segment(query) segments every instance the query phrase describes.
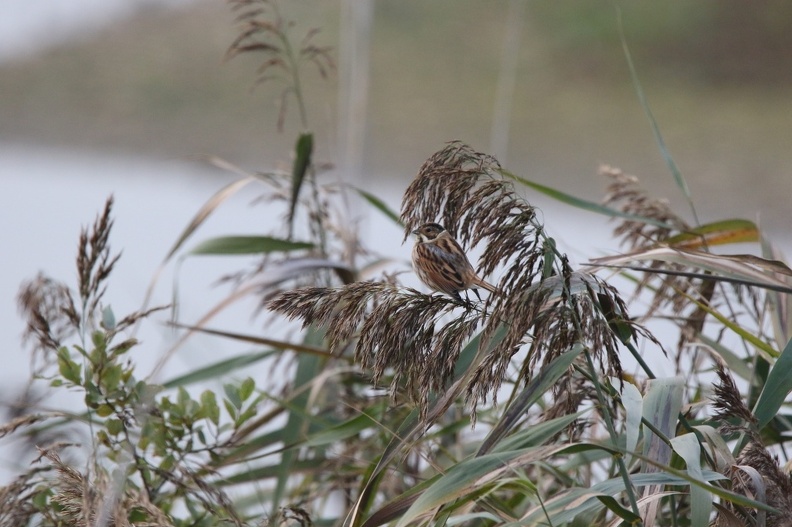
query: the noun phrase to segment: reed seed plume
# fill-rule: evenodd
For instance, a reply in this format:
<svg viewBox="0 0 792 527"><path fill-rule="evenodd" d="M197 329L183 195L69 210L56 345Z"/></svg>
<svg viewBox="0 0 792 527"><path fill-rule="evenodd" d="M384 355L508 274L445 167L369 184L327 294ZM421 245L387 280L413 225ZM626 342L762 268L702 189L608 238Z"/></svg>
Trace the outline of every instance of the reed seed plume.
<svg viewBox="0 0 792 527"><path fill-rule="evenodd" d="M121 254L111 254L109 239L113 227L112 212L113 199L111 195L92 226L81 229L76 260L78 282L76 295L68 286L41 273L34 279L23 283L17 296L18 309L26 320L26 328L23 334L23 343L33 342L33 360L35 373L39 373L55 360L55 353L69 338L82 331L95 329L99 308L106 289L106 283ZM140 319L165 307L158 306L144 311L133 312L114 324L113 331L118 332L130 326ZM118 345L123 346L134 342L128 341Z"/></svg>
<svg viewBox="0 0 792 527"><path fill-rule="evenodd" d="M120 495L113 499L112 483L109 476L100 467L94 477L89 477L62 461L59 455L53 449L40 449L41 459L46 459L56 471L56 478L51 482L53 493L50 501L58 506L49 513L52 517L48 519L52 525L68 525L78 527L90 527L96 525L119 527L145 526L169 527L173 525L167 515L149 501L145 495L132 487L126 487ZM129 520L136 516L141 520L133 522Z"/></svg>
<svg viewBox="0 0 792 527"><path fill-rule="evenodd" d="M406 234L425 222L441 222L466 249L481 244L484 249L477 268L481 277L499 272L498 293L491 295L480 307L439 295L428 295L388 282L359 282L336 288L304 288L282 293L271 301L268 308L309 325L323 326L331 349L337 350L354 341L356 360L365 368L371 369L375 383L392 371L391 393L406 388L425 416L431 394L442 392L455 377L458 359L477 331L481 333L465 388L474 419L477 403L494 399L518 350L528 349L523 364L518 367L521 382L527 382L535 368L548 363L577 344L582 344L598 364L602 375L621 377L621 365L618 353L619 336L613 331L613 316L629 322L624 302L610 285L590 274L573 271L536 219L534 208L517 194L496 159L453 141L426 161L404 194L401 215ZM572 386L572 379L558 384L557 389ZM564 407L570 412L578 403L571 400ZM609 317L602 309L603 302L611 308Z"/></svg>
<svg viewBox="0 0 792 527"><path fill-rule="evenodd" d="M66 285L39 273L35 278L29 281L23 282L17 297L18 308L20 313L26 320L26 326L23 336L23 343L32 343L34 364L42 366L54 360L54 353L65 341L76 333L80 325L80 316L77 309L70 289Z"/></svg>
<svg viewBox="0 0 792 527"><path fill-rule="evenodd" d="M280 109L277 124L278 131L283 131L289 97L293 96L297 101L302 125L306 126L306 117L301 84L301 70L304 64L312 64L323 79L327 79L331 72L335 70L335 62L331 55L332 48L328 46L319 46L312 41L319 32L318 28L309 29L299 43L291 42L290 31L294 23L281 17L277 0L228 0L232 10L238 13L236 20L239 26L239 34L230 46L226 54L226 60L241 54L257 53L265 57L258 68L256 85L269 81L280 81L283 85L280 98Z"/></svg>
<svg viewBox="0 0 792 527"><path fill-rule="evenodd" d="M630 219L621 219L614 230L614 235L621 240L622 245L626 245L629 250L650 247L667 240L673 231L684 232L689 230L688 224L672 210L668 201L649 196L641 186L638 178L633 175L625 174L621 169L607 165L600 165L599 174L609 179L606 196L603 200L604 204L618 209L626 213L655 220L663 225Z"/></svg>
<svg viewBox="0 0 792 527"><path fill-rule="evenodd" d="M607 165L601 165L599 173L610 180L603 203L623 212L653 221L643 221L639 219L620 219L613 231L614 235L628 251L637 251L654 247L664 244L677 234L689 232L691 228L685 221L672 210L668 201L649 196L641 186L638 177L626 174L620 169ZM688 309L697 307L689 296L698 296L705 304L711 300L713 291L706 281L694 279L674 272L684 272L689 270L685 265L651 260L635 291L636 296L653 283L652 300L645 316L650 316L665 306L669 306L674 313L681 313ZM696 333L700 325L695 317L703 314L697 312L691 316L688 331L683 330L683 335L678 347L680 351L689 340L684 336ZM661 274L654 271L669 270L671 274Z"/></svg>
<svg viewBox="0 0 792 527"><path fill-rule="evenodd" d="M33 504L33 499L36 495L39 482L36 476L41 469L34 469L21 474L8 484L0 487L0 525L7 526L28 525L32 519L38 514L38 510Z"/></svg>
<svg viewBox="0 0 792 527"><path fill-rule="evenodd" d="M714 386L713 409L714 407L713 420L720 423L719 431L725 436L730 436L736 433L745 433L754 441L761 442L756 426L757 420L751 411L744 402L742 396L736 386L733 378L719 362L716 369L719 380Z"/></svg>
<svg viewBox="0 0 792 527"><path fill-rule="evenodd" d="M782 471L777 458L766 449L756 426L757 420L745 403L730 374L719 364L716 370L719 380L714 387L713 406L715 410L713 420L720 423L719 431L725 438L739 433L747 435L748 441L739 453L729 475L732 482L732 490L741 494L766 503L780 512L767 514L767 526L792 526L792 479L789 474ZM752 524L756 521L757 512L736 506L730 502L725 502L727 512L744 522ZM725 513L721 513L715 523L716 527L729 525Z"/></svg>
<svg viewBox="0 0 792 527"><path fill-rule="evenodd" d="M101 300L106 290L105 282L112 271L113 267L120 257L120 253L112 256L110 252L109 239L113 224L111 216L114 197L110 196L107 200L102 213L98 216L91 228L84 228L81 233L79 241L77 261L79 295L83 303L83 309L88 312L95 311Z"/></svg>

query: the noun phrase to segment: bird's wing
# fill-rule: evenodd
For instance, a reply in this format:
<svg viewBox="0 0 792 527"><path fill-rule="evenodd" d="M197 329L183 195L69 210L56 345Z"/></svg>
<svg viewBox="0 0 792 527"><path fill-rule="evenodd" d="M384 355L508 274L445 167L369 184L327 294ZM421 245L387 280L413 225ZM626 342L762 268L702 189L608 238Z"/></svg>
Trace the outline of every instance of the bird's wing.
<svg viewBox="0 0 792 527"><path fill-rule="evenodd" d="M451 252L432 242L417 244L416 249L418 255L427 268L426 271L437 289L449 293L463 290L468 287L465 274L466 265L470 265L463 253Z"/></svg>
<svg viewBox="0 0 792 527"><path fill-rule="evenodd" d="M459 269L461 276L461 280L464 289L475 287L477 286L487 290L492 293L498 292L497 288L483 279L479 277L459 243L454 238L449 235L442 235L435 239L434 243L440 251L448 256L449 262L453 264L455 269Z"/></svg>

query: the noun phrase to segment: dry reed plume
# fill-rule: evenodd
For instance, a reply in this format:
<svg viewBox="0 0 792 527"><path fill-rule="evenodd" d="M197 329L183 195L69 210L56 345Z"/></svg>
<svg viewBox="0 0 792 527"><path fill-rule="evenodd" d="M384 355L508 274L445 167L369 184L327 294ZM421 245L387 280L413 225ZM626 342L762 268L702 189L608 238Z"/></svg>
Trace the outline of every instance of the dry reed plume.
<svg viewBox="0 0 792 527"><path fill-rule="evenodd" d="M757 524L758 516L766 514L766 525L770 527L792 527L792 477L779 466L778 459L767 450L756 427L757 420L745 403L730 374L725 371L722 366L718 366L717 371L719 381L715 386L713 405L715 409L713 420L720 423L719 431L724 438L744 435L746 439L745 443L733 463L727 467L727 473L730 477L733 491L766 504L778 510L779 513L765 513L739 506L729 501L725 502L715 522L715 527L729 527L733 525Z"/></svg>
<svg viewBox="0 0 792 527"><path fill-rule="evenodd" d="M270 302L269 309L303 321L304 326L315 325L325 327L330 348L337 350L353 342L356 360L365 368L371 368L375 382L392 372L391 391L395 393L405 386L425 415L431 394L442 392L454 377L458 358L477 331L481 330L476 359L465 382L467 401L472 407L495 396L515 355L522 349L528 350L519 368L521 382L526 382L535 368L545 365L580 342L599 364L599 375L620 377L622 368L616 348L619 340L609 324L615 320L628 321L624 303L612 287L590 274L573 271L536 219L534 208L518 195L496 159L453 141L426 161L404 194L401 215L406 239L409 232L422 223L434 221L442 224L467 248L483 244L483 252L476 269L480 276L501 276L496 284L501 293L491 296L479 306L438 295L429 295L391 283L366 281L335 288L303 288L282 293ZM555 389L572 389L576 384L571 373ZM574 410L579 401L569 398L568 412ZM603 304L609 305L610 317L606 316Z"/></svg>

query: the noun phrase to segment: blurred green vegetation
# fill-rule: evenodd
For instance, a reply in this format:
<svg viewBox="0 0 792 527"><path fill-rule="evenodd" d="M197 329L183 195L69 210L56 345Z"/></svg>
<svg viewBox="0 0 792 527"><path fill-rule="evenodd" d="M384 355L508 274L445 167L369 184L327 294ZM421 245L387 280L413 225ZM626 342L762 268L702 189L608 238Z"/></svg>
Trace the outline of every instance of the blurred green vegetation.
<svg viewBox="0 0 792 527"><path fill-rule="evenodd" d="M781 197L792 193L788 169L792 160L787 138L792 136L792 94L785 80L790 73L791 34L785 30L792 15L786 2L741 3L708 1L667 5L643 0L626 2L528 2L526 8L512 109L508 157L502 161L531 173L538 180L596 196L603 185L594 174L599 163L608 161L643 176L652 192L676 198L629 78L619 37L616 5L621 9L624 31L649 100L673 154L690 180L694 195L717 195L722 205L742 214L785 208ZM171 158L210 153L255 166L272 166L289 147L295 128L278 135L275 128L279 89L267 84L254 87L256 59L244 57L228 63L222 60L236 32L228 4L212 0L179 12L144 10L136 18L23 62L0 65L0 135L4 140L41 142L93 149L115 149ZM368 51L370 58L363 173L374 178L409 178L432 151L448 140L459 139L488 150L509 1L409 0L397 2L375 1ZM335 162L338 141L337 86L313 86L319 75L308 76L307 97L312 129L331 138L316 152L319 159ZM302 29L321 28L318 40L330 46L339 46L340 2L292 0L282 6ZM741 191L751 183L750 195Z"/></svg>
<svg viewBox="0 0 792 527"><path fill-rule="evenodd" d="M568 1L531 3L531 12L545 32L544 36L559 53L560 63L575 68L617 71L624 65L619 56L621 44L618 32L614 30L615 5L621 10L629 43L635 55L648 64L647 73L682 77L689 81L706 83L713 87L725 84L749 84L761 86L770 83L788 81L792 72L792 35L788 30L792 15L792 6L787 2L775 0L757 3L708 1L685 3L662 3L646 1L611 3L610 10L600 2L577 3Z"/></svg>

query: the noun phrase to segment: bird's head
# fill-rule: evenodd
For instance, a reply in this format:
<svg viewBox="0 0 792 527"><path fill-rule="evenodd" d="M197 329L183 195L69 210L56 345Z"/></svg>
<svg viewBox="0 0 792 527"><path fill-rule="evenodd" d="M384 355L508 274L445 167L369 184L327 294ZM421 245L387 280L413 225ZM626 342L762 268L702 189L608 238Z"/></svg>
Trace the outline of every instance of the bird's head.
<svg viewBox="0 0 792 527"><path fill-rule="evenodd" d="M446 230L442 225L435 223L426 223L411 233L416 236L418 242L427 242L435 239Z"/></svg>

